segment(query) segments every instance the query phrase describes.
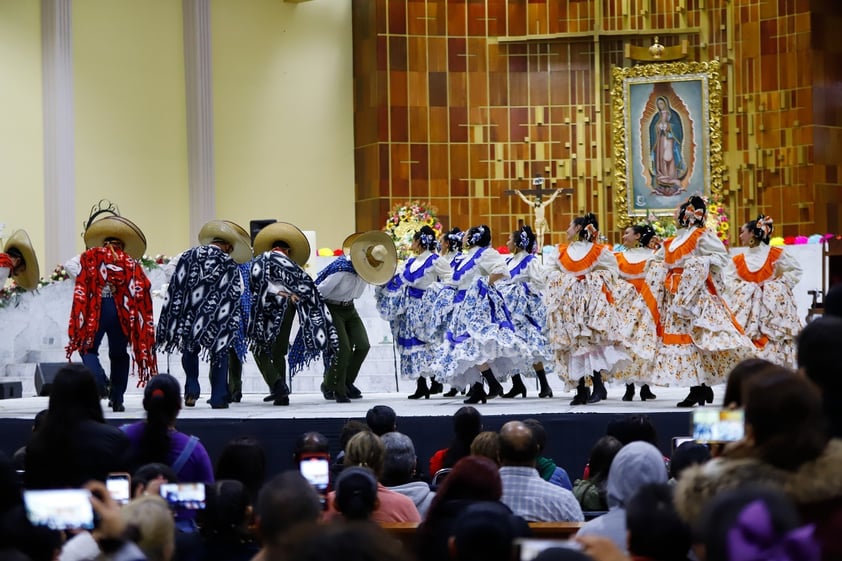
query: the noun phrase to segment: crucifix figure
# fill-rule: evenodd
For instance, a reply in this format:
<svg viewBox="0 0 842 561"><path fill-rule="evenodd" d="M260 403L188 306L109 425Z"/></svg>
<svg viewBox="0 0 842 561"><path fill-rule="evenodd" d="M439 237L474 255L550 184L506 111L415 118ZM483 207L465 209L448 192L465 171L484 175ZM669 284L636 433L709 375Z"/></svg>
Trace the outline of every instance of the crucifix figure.
<svg viewBox="0 0 842 561"><path fill-rule="evenodd" d="M545 217L545 209L562 193L568 194L574 191L571 189L544 189L545 179L537 175L532 181L533 189L519 190L509 190L504 193L509 194L516 194L527 204L534 210L534 229L537 243L539 248L543 248L544 236L547 229L547 221ZM546 200L543 199L547 193L551 193L550 197Z"/></svg>

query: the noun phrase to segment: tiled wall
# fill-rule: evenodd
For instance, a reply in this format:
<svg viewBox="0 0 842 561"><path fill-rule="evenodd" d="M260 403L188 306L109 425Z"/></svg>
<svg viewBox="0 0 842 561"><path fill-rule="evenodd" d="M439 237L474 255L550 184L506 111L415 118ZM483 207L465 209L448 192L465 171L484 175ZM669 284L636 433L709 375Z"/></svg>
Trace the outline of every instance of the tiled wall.
<svg viewBox="0 0 842 561"><path fill-rule="evenodd" d="M571 218L585 211L596 211L608 239L615 239L612 184L611 65L630 65L623 55L625 43L647 47L656 33L667 47L688 40L690 60L723 61L723 126L727 203L734 221L743 221L762 211L773 215L782 235L841 229L838 163L842 154L842 97L839 90L842 57L838 32L842 2L824 0L354 0L356 215L358 229L381 228L390 206L414 198L434 204L446 226L491 225L498 246L521 219L532 224L530 208L504 191L528 187L532 175L548 175L554 187L574 189L572 194L559 197L548 210L552 242L559 242Z"/></svg>

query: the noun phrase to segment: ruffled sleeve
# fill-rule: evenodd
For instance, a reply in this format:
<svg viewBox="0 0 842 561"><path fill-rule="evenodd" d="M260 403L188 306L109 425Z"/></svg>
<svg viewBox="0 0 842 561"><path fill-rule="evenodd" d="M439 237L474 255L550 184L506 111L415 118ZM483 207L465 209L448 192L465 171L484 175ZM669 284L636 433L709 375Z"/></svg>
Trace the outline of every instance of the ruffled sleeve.
<svg viewBox="0 0 842 561"><path fill-rule="evenodd" d="M803 274L803 270L798 260L791 255L785 248L776 263L776 277L782 277L784 281L790 289L797 285Z"/></svg>
<svg viewBox="0 0 842 561"><path fill-rule="evenodd" d="M611 273L615 278L619 276L619 269L616 256L615 255L608 246L603 246L598 256L596 264L594 266L594 270L605 270Z"/></svg>
<svg viewBox="0 0 842 561"><path fill-rule="evenodd" d="M477 265L484 275L490 276L495 274L502 275L505 277L509 276L508 268L504 257L496 250L492 248L487 248L480 256L478 260Z"/></svg>
<svg viewBox="0 0 842 561"><path fill-rule="evenodd" d="M706 257L711 268L719 272L724 272L727 277L728 269L732 263L727 250L722 242L712 233L706 230L698 239L696 251L696 255Z"/></svg>

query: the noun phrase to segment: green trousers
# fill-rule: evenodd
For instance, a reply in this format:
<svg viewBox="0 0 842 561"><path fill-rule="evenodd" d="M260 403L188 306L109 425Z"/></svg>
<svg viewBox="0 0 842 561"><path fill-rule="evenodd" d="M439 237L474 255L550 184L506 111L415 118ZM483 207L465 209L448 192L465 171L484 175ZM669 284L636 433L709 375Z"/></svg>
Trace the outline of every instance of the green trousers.
<svg viewBox="0 0 842 561"><path fill-rule="evenodd" d="M270 353L254 354L255 362L260 372L270 391L274 391L275 384L279 380L286 382L286 357L289 346L289 339L296 312L296 308L292 305L288 305L286 309L278 335L273 344Z"/></svg>
<svg viewBox="0 0 842 561"><path fill-rule="evenodd" d="M325 372L324 381L325 387L334 391L337 397L346 396L347 386L353 384L368 353L370 346L365 327L353 304L342 306L326 303L327 307L331 313L339 341L339 353L332 367Z"/></svg>

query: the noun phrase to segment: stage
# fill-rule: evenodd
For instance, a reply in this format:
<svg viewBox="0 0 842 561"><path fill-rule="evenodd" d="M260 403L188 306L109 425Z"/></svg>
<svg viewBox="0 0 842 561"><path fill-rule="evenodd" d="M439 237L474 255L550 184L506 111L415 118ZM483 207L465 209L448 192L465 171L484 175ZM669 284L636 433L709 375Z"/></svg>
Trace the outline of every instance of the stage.
<svg viewBox="0 0 842 561"><path fill-rule="evenodd" d="M414 440L420 470L426 473L429 457L437 450L447 446L452 434L452 415L462 406L464 397L452 398L433 396L428 400L409 400L405 397L415 388L411 382L400 381L400 392L369 393L363 385L364 398L347 404L324 401L320 393L307 392L293 393L289 407L274 406L261 400L266 393L246 393L241 401L224 410L213 410L204 402L207 392L195 408L183 408L176 426L184 432L198 435L214 460L228 440L244 436L254 437L263 444L267 453L269 473L293 468L292 451L294 440L305 431L319 431L329 438L333 456L339 451L339 432L348 419L363 420L368 409L377 404L390 405L398 415L397 428ZM538 399L533 380L527 380L529 391L528 398L503 399L497 398L476 406L483 415L483 425L486 430L497 430L507 421L532 417L540 420L547 430L548 440L546 454L567 470L572 480L580 476L592 444L603 434L610 420L627 414L647 413L657 427L660 449L669 456L672 437L689 434L690 412L674 407L687 393L687 389L653 387L657 400L624 402L620 399L625 388L620 385L609 386L609 399L598 404L573 407L568 405L574 393L555 389L553 399ZM9 456L28 439L34 415L48 404L48 397L27 397L22 399L0 400L0 449ZM126 394L125 413L114 413L102 402L107 421L118 426L144 417L140 392L134 388ZM721 399L724 387L715 387L716 400ZM551 380L553 387L561 383Z"/></svg>

